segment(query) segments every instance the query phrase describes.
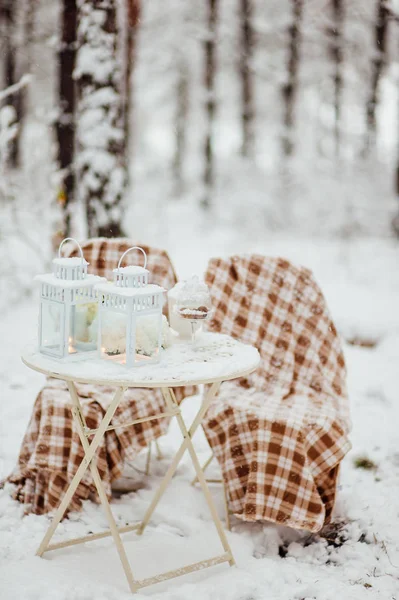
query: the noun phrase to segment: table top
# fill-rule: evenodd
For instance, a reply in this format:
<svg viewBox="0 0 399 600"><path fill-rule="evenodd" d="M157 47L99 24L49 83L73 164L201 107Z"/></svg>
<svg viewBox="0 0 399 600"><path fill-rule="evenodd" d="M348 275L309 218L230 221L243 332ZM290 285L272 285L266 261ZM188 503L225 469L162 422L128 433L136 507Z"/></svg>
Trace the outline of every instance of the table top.
<svg viewBox="0 0 399 600"><path fill-rule="evenodd" d="M228 336L216 333L204 332L199 334L194 347L189 340L177 340L168 348L163 350L160 363L129 368L114 362L98 358L88 358L82 361L64 359L58 360L42 355L35 346L27 347L22 355L22 360L28 367L52 377L67 381L128 387L177 387L196 384L203 384L229 380L245 376L257 369L260 359L257 349L252 346L244 344Z"/></svg>

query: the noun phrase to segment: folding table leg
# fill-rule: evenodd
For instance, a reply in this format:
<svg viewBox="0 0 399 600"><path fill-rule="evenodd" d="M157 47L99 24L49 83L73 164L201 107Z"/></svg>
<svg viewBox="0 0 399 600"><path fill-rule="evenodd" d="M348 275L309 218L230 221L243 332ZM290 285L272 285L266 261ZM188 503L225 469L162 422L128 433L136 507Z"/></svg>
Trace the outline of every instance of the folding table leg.
<svg viewBox="0 0 399 600"><path fill-rule="evenodd" d="M37 555L42 556L46 550L53 535L67 508L72 498L100 443L105 431L109 424L121 399L126 388L118 388L113 399L104 416L99 428L96 432L91 443L68 488L38 549Z"/></svg>
<svg viewBox="0 0 399 600"><path fill-rule="evenodd" d="M143 518L138 534L142 534L166 489L174 474L187 448L188 442L188 438L185 438L177 452L147 510ZM209 407L210 403L219 390L220 382L214 382L205 396L201 406L189 430L189 436L192 437L200 424ZM168 393L168 388L162 388L163 395L168 406L169 406L171 401Z"/></svg>
<svg viewBox="0 0 399 600"><path fill-rule="evenodd" d="M210 493L191 439L200 424L213 398L217 393L220 386L219 382L212 385L205 396L202 404L189 430L186 427L172 389L165 388L161 389L166 403L170 411L165 416L171 414L177 418L184 439L171 464L140 525L117 528L98 470L95 458L95 453L108 427L126 388L122 387L118 388L113 399L104 416L98 429L92 432L87 431L86 423L74 382L67 382L72 401L72 413L84 451L85 455L75 474L63 499L58 508L37 552L40 557L49 549L54 549L112 535L131 591L135 592L145 586L228 561L231 566L235 564L233 556ZM138 533L142 533L170 481L173 476L182 457L188 448L200 484L207 502L224 550L224 554L142 580L136 580L133 576L119 532L131 531L138 528ZM49 543L85 472L89 467L110 527L108 531L101 534L88 536L49 546ZM90 445L88 437L94 433L94 437Z"/></svg>
<svg viewBox="0 0 399 600"><path fill-rule="evenodd" d="M90 463L90 469L100 500L105 512L110 527L111 533L118 551L121 562L131 591L133 592L137 591L133 574L120 536L107 498L97 466L96 461L92 460ZM73 382L68 382L68 386L73 403L73 416L76 423L79 436L86 454L90 447L89 443L85 434L86 423L76 388Z"/></svg>
<svg viewBox="0 0 399 600"><path fill-rule="evenodd" d="M184 420L180 412L176 416L182 434L184 439L182 444L176 454L154 498L143 519L141 527L137 533L142 533L158 503L165 491L167 486L172 478L181 459L187 449L188 449L200 484L209 508L223 547L225 551L230 557L229 562L230 566L235 564L233 556L215 506L194 448L191 439L202 420L209 407L211 401L216 394L220 386L220 382L212 385L205 397L201 407L196 416L189 430L187 430ZM172 409L178 405L172 389L162 388L162 392L168 407Z"/></svg>
<svg viewBox="0 0 399 600"><path fill-rule="evenodd" d="M231 558L229 561L230 566L234 566L235 562L221 522L218 515L213 499L208 487L205 476L200 464L192 442L190 433L187 429L183 418L180 411L176 416L181 431L183 436L187 441L187 448L190 454L197 476L198 480L203 492L209 508L221 542L225 552L230 553ZM173 390L169 389L164 391L169 394L171 406L177 403Z"/></svg>

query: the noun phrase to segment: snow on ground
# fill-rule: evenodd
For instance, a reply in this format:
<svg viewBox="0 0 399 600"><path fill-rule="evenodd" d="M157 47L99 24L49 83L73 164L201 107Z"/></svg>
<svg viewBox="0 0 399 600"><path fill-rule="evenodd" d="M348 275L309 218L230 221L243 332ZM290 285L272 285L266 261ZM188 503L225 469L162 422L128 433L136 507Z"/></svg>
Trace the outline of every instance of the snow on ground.
<svg viewBox="0 0 399 600"><path fill-rule="evenodd" d="M256 243L220 237L207 239L206 250L188 241L189 234L169 240L171 255L180 273L187 275L204 267L209 255L250 250L285 255L312 268L322 285L339 328L347 339L360 338L377 343L375 347L346 346L353 425L353 450L344 461L335 518L344 523L341 533L322 538L300 534L270 525L237 523L228 535L238 566L231 569L223 565L148 588L138 594L137 598L151 597L157 600L356 600L364 599L399 600L399 449L398 438L399 408L397 378L399 359L399 323L397 313L399 282L396 247L381 241L348 243L272 240ZM114 547L109 539L51 553L43 560L34 554L48 524L48 516L22 516L21 505L11 500L7 489L0 491L0 596L2 600L20 598L26 600L123 600L131 597ZM219 553L221 549L205 502L199 490L188 485L194 470L186 455L174 479L143 537L125 533L124 540L134 575L141 578ZM20 350L35 334L37 306L34 296L7 313L0 323L1 355L0 368L0 477L7 475L13 467L36 393L43 383L43 377L25 368L19 358ZM142 481L140 490L113 500L113 510L120 524L140 518L180 438L173 424L168 435L161 443L165 459L153 462L152 475L148 480L138 472L145 460L144 454L128 473ZM61 524L56 534L59 539L101 530L106 524L101 508L87 501L82 513L73 515ZM183 405L185 418L190 421L198 406L197 398L188 400ZM208 450L203 434L198 433L194 440L201 458L207 458ZM355 468L354 459L365 456L376 464L372 470ZM215 485L212 490L221 516L223 511L221 490Z"/></svg>

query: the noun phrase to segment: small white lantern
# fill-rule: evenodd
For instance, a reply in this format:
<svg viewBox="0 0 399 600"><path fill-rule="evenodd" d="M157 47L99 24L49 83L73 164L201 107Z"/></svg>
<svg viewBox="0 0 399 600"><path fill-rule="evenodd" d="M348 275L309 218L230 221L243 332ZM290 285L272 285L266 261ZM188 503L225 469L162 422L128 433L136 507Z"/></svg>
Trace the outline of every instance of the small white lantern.
<svg viewBox="0 0 399 600"><path fill-rule="evenodd" d="M154 284L148 284L148 276L149 272L146 268L147 260L146 254L142 248L132 247L125 251L119 260L118 267L113 271L114 279L112 284L100 284L95 287L99 294L98 303L98 345L100 357L108 360L112 360L130 367L136 367L144 364L155 363L160 360L162 339L162 312L164 288ZM121 267L122 260L131 250L140 250L144 256L144 267L136 266Z"/></svg>
<svg viewBox="0 0 399 600"><path fill-rule="evenodd" d="M74 238L65 238L59 246L58 258L53 259L53 274L38 275L35 279L41 283L40 296L39 331L39 349L41 353L56 358L80 358L97 349L97 338L90 339L90 326L96 315L97 309L97 294L94 289L95 285L102 281L106 281L105 278L87 274L87 263L83 256L82 248ZM69 240L75 242L79 248L81 257L61 258L61 249L64 243Z"/></svg>

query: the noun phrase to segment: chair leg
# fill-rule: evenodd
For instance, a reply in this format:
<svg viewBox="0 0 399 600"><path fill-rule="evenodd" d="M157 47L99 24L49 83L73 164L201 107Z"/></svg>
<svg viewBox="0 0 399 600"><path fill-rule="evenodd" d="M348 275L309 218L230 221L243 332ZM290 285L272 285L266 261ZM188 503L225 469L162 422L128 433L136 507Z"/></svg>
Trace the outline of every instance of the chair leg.
<svg viewBox="0 0 399 600"><path fill-rule="evenodd" d="M228 500L227 489L224 480L222 480L223 493L224 499L225 510L226 522L226 527L228 531L231 531L230 510L229 512Z"/></svg>
<svg viewBox="0 0 399 600"><path fill-rule="evenodd" d="M152 450L152 443L151 441L148 447L146 462L145 473L147 477L150 473L151 460Z"/></svg>
<svg viewBox="0 0 399 600"><path fill-rule="evenodd" d="M210 483L218 483L222 484L224 501L225 513L226 527L230 532L231 528L230 511L229 511L227 491L225 483L223 479L211 480L207 479L206 481ZM214 458L214 454L213 452L201 468L203 472L208 468ZM197 475L191 482L191 485L195 485L198 481Z"/></svg>
<svg viewBox="0 0 399 600"><path fill-rule="evenodd" d="M150 471L152 454L152 448L154 443L156 451L156 456L157 460L162 460L163 456L161 449L159 445L158 440L153 441L155 442L150 442L149 446L148 447L148 451L146 461L145 474L146 476L150 475Z"/></svg>
<svg viewBox="0 0 399 600"><path fill-rule="evenodd" d="M157 459L160 460L164 457L159 444L158 440L156 439L154 443L155 443L156 450L157 454Z"/></svg>
<svg viewBox="0 0 399 600"><path fill-rule="evenodd" d="M206 470L209 466L214 458L214 454L212 451L212 453L208 459L206 461L202 467L202 471L205 473ZM196 475L195 478L191 481L191 485L195 485L198 481L198 477Z"/></svg>

